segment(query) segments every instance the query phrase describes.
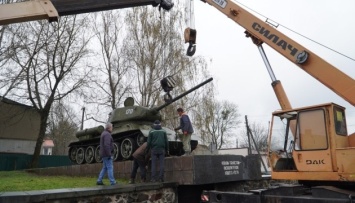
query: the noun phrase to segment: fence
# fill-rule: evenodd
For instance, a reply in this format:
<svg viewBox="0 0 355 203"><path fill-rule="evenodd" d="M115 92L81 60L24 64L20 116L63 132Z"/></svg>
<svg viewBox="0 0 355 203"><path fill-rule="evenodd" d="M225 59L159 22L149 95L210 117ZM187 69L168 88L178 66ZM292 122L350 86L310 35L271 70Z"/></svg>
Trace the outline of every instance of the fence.
<svg viewBox="0 0 355 203"><path fill-rule="evenodd" d="M0 154L0 171L4 171L21 170L28 169L33 155L21 154L11 154L5 153L7 154ZM39 163L38 167L41 168L53 167L62 166L69 166L73 163L69 160L68 156L46 155L40 155L39 159Z"/></svg>

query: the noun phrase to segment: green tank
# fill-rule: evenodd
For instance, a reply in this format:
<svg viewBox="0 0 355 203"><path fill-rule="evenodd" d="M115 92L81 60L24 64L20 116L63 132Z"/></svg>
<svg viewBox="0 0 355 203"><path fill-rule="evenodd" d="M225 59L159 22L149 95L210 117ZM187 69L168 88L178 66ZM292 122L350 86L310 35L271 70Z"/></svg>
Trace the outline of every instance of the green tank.
<svg viewBox="0 0 355 203"><path fill-rule="evenodd" d="M134 105L134 99L130 97L125 100L124 107L114 109L110 114L108 122L113 124L112 136L114 140L114 151L113 159L116 161L132 159L132 155L135 150L146 141L153 122L156 120L162 120L161 115L159 111L169 105L213 80L213 78L210 78L180 95L169 100L161 106L150 108ZM101 162L102 161L99 155L99 143L102 126L91 128L79 131L76 135L80 140L69 144L69 156L70 160L77 164ZM170 155L177 156L183 154L183 146L180 140L177 139L174 130L163 127L163 129L167 131L169 142ZM191 148L192 150L196 148L198 141L192 137L191 142Z"/></svg>

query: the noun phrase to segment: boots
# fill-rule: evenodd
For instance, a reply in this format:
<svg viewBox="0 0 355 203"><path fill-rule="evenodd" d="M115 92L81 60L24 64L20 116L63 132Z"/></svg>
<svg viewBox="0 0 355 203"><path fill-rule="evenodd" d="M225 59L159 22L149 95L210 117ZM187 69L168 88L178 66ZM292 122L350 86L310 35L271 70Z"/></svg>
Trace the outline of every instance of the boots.
<svg viewBox="0 0 355 203"><path fill-rule="evenodd" d="M129 184L135 184L135 180L131 178L129 182Z"/></svg>

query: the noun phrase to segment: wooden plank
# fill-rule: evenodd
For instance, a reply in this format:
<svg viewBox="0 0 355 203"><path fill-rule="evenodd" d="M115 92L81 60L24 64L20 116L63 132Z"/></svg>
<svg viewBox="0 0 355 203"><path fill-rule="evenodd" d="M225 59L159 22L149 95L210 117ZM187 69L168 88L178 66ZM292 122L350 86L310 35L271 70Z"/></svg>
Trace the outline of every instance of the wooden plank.
<svg viewBox="0 0 355 203"><path fill-rule="evenodd" d="M51 22L52 21L57 21L58 14L51 1L47 0L39 0L37 1L29 1L16 3L2 4L0 6L0 25L4 25L8 24L24 22L38 20L47 19Z"/></svg>

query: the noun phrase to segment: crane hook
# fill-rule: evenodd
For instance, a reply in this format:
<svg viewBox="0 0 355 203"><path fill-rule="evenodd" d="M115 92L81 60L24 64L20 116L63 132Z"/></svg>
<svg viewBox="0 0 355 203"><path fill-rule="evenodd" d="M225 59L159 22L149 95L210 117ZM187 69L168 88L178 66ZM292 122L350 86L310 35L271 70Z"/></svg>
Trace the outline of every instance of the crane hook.
<svg viewBox="0 0 355 203"><path fill-rule="evenodd" d="M189 46L187 50L187 56L193 56L195 54L196 50L196 37L197 31L194 29L190 28L186 28L184 32L185 43L189 42Z"/></svg>
<svg viewBox="0 0 355 203"><path fill-rule="evenodd" d="M189 42L189 47L188 47L186 55L189 56L193 56L195 54L196 50L196 44L194 44L191 42Z"/></svg>

